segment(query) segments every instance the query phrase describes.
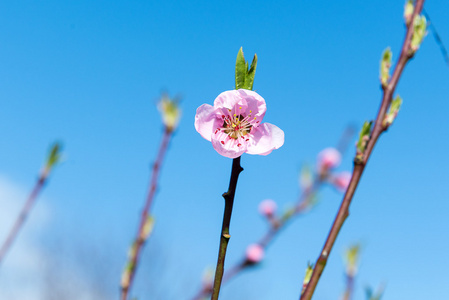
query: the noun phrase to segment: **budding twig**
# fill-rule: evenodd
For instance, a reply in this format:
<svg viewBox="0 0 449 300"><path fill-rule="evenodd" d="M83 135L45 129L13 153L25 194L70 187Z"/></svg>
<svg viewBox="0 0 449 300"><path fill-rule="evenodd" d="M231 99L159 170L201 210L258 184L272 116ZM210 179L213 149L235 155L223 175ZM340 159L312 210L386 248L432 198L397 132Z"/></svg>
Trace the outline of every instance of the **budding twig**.
<svg viewBox="0 0 449 300"><path fill-rule="evenodd" d="M372 132L369 140L364 150L362 159L355 161L352 177L348 188L345 194L338 212L327 238L324 246L317 260L310 280L303 294L301 295L300 300L311 300L321 275L324 270L329 255L344 222L349 214L349 207L365 167L376 143L379 137L387 128L383 123L389 107L390 107L395 89L405 66L409 60L413 57L415 52L411 46L412 38L414 35L414 29L415 21L410 21L407 26L407 30L401 53L396 65L390 81L383 90L383 98L374 124L374 128ZM415 8L413 12L411 20L415 20L421 12L423 6L424 0L417 0L415 4Z"/></svg>

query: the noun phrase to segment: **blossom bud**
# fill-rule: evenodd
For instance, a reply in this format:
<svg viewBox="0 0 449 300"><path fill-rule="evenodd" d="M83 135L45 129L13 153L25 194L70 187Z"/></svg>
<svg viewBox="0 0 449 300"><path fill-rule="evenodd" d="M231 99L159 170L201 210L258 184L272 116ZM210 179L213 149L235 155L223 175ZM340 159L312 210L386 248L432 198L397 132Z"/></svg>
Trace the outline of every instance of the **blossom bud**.
<svg viewBox="0 0 449 300"><path fill-rule="evenodd" d="M321 151L318 155L318 160L317 164L318 170L322 171L326 171L333 168L337 167L340 164L341 160L341 155L339 151L337 149L329 147Z"/></svg>
<svg viewBox="0 0 449 300"><path fill-rule="evenodd" d="M345 192L347 189L349 185L352 175L350 172L345 171L340 173L335 176L332 183L334 184L336 188L342 192Z"/></svg>
<svg viewBox="0 0 449 300"><path fill-rule="evenodd" d="M265 199L267 200L264 200L260 203L258 208L260 214L268 218L272 218L274 215L277 209L277 205L275 201L270 199Z"/></svg>
<svg viewBox="0 0 449 300"><path fill-rule="evenodd" d="M177 99L170 99L167 95L163 95L160 100L158 104L158 108L161 114L163 123L169 131L174 131L176 128L179 122L181 115L181 111L179 107L179 100Z"/></svg>
<svg viewBox="0 0 449 300"><path fill-rule="evenodd" d="M249 245L246 251L246 257L247 261L253 264L259 263L263 258L264 256L264 250L262 246L258 244L253 244Z"/></svg>

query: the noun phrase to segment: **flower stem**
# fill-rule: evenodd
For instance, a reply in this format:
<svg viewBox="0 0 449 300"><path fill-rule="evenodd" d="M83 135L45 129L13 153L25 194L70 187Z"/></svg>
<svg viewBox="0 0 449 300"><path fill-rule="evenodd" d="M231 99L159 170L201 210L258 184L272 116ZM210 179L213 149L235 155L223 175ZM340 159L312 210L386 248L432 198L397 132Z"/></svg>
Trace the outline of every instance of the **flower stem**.
<svg viewBox="0 0 449 300"><path fill-rule="evenodd" d="M45 184L47 179L48 172L43 172L40 176L22 209L12 228L7 237L5 241L0 249L0 264L1 264L8 251L17 237L20 230L23 226L37 198L41 190Z"/></svg>
<svg viewBox="0 0 449 300"><path fill-rule="evenodd" d="M311 300L321 275L324 270L328 258L338 235L344 222L349 214L349 207L365 167L375 145L380 135L387 130L383 123L387 110L391 103L395 89L405 66L409 60L413 57L411 50L411 41L413 33L413 21L408 26L406 36L403 45L401 53L393 73L391 80L388 85L384 88L383 97L371 136L364 153L364 157L362 161L355 161L352 177L348 188L345 194L338 212L327 238L324 246L317 260L310 280L303 294L301 295L300 300ZM423 6L424 0L416 0L415 7L411 20L414 20L416 16L420 14Z"/></svg>
<svg viewBox="0 0 449 300"><path fill-rule="evenodd" d="M222 280L223 276L225 259L227 247L230 237L229 230L232 211L235 193L236 188L239 174L243 169L240 165L240 157L238 157L233 159L231 175L228 191L222 195L225 200L225 205L222 228L221 233L220 240L218 257L213 288L211 300L217 300L219 295Z"/></svg>
<svg viewBox="0 0 449 300"><path fill-rule="evenodd" d="M134 277L139 261L144 244L147 238L145 231L145 226L147 223L151 206L155 195L160 169L170 141L173 131L166 126L159 149L153 168L149 189L144 207L141 214L141 218L134 243L133 244L130 252L130 256L128 261L127 266L122 275L121 284L121 299L124 300L128 299L128 294L133 282Z"/></svg>
<svg viewBox="0 0 449 300"><path fill-rule="evenodd" d="M287 224L295 218L305 213L309 208L313 198L327 179L320 176L315 176L311 185L303 190L297 201L292 214L288 214L281 218L273 220L265 233L256 243L266 250L283 228L285 228ZM242 259L236 264L226 271L223 276L222 283L226 283L241 272L253 265L247 262L246 255L243 255ZM337 148L341 153L345 153L353 135L355 130L352 126L348 126L344 131L337 145ZM212 284L205 284L191 300L201 300L211 294L212 290Z"/></svg>

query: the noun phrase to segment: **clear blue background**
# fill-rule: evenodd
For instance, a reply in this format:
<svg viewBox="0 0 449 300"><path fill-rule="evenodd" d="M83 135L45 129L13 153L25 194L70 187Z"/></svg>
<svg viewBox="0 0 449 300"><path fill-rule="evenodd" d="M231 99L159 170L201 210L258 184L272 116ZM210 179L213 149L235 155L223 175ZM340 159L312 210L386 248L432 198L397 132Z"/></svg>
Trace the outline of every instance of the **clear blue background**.
<svg viewBox="0 0 449 300"><path fill-rule="evenodd" d="M26 191L32 188L50 143L59 138L65 144L65 162L56 169L38 204L50 208L50 222L34 236L33 242L47 260L41 275L52 282L37 289L34 299L51 299L50 294L86 300L79 289L57 289L60 282L76 285L77 279L64 270L76 268L92 290L100 290L92 299L118 299L118 286L128 247L134 235L147 190L151 164L157 152L162 132L160 118L155 105L162 90L182 96L183 117L167 155L153 212L156 217L156 229L145 250L132 293L142 299L190 299L199 288L203 270L216 261L223 206L221 195L228 187L231 160L220 156L195 130L193 124L196 108L205 102L211 104L220 92L234 88L234 64L238 49L242 46L248 60L256 52L259 59L254 89L266 99L268 108L265 120L284 129L285 145L266 157L243 155L242 164L245 170L240 177L233 214L227 266L237 262L248 244L256 241L267 227L257 212L257 205L262 199L273 198L282 209L299 196L298 171L304 162L314 163L316 155L323 148L335 145L346 126L375 118L381 97L378 75L380 55L387 46L391 46L394 61L398 57L404 36L403 1L135 1L2 1L0 7L0 174ZM356 193L350 215L336 243L314 299L338 299L344 290L344 267L341 257L346 247L356 242L363 243L362 260L356 283L355 299L364 299L364 287L386 283L385 300L408 299L447 299L449 259L446 253L449 248L448 159L449 69L430 31L420 50L405 70L396 90L405 101L396 122L377 144ZM245 272L222 289L221 299L298 299L307 262L316 260L343 196L330 187L320 193L320 204L310 213L292 223L276 240L259 269ZM449 43L449 2L429 1L425 5L445 44ZM354 150L351 146L339 170L351 170ZM6 275L0 268L0 289ZM16 282L18 289L24 288L25 282Z"/></svg>

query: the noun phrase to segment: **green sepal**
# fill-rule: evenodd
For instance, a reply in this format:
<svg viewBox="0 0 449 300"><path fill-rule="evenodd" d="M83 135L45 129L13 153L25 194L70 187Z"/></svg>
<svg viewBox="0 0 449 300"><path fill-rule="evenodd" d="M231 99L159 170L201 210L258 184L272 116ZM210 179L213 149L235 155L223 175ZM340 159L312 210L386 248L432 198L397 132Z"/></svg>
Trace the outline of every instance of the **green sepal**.
<svg viewBox="0 0 449 300"><path fill-rule="evenodd" d="M380 77L381 83L383 87L386 87L390 78L390 70L392 58L392 53L389 47L384 50L382 57L380 65Z"/></svg>
<svg viewBox="0 0 449 300"><path fill-rule="evenodd" d="M413 33L411 43L411 49L414 54L419 48L423 40L427 33L426 28L427 30L427 22L425 16L421 15L422 16L416 16L413 23Z"/></svg>
<svg viewBox="0 0 449 300"><path fill-rule="evenodd" d="M398 94L395 99L392 102L389 109L389 112L387 113L383 122L383 126L385 127L389 127L392 124L396 117L402 104L402 99Z"/></svg>
<svg viewBox="0 0 449 300"><path fill-rule="evenodd" d="M252 62L250 66L248 66L248 62L245 60L242 48L241 46L237 55L235 71L235 89L243 89L252 90L253 88L254 79L257 65L257 55L255 54L253 58Z"/></svg>
<svg viewBox="0 0 449 300"><path fill-rule="evenodd" d="M363 156L368 142L370 137L372 124L372 121L368 122L366 120L362 127L361 131L359 135L359 139L356 146L356 157L354 161L359 162L363 161Z"/></svg>

